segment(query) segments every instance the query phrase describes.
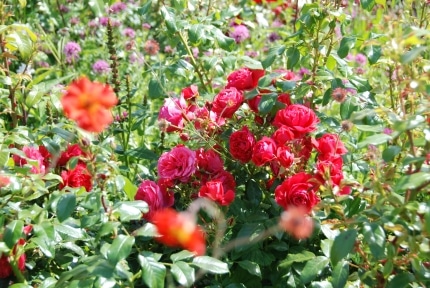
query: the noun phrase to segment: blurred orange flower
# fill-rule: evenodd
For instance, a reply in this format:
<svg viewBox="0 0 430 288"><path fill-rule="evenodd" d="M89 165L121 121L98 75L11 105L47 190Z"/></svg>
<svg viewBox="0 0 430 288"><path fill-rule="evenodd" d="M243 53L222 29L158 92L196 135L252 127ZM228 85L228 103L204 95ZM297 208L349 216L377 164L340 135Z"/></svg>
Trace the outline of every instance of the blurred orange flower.
<svg viewBox="0 0 430 288"><path fill-rule="evenodd" d="M61 101L66 117L75 121L79 127L90 132L102 132L113 120L113 119L110 109L117 104L118 100L113 90L109 85L91 81L85 77L81 77L70 84L66 91L61 99Z"/></svg>
<svg viewBox="0 0 430 288"><path fill-rule="evenodd" d="M152 223L156 226L159 237L155 238L158 241L168 246L176 247L180 247L195 253L198 255L204 255L206 250L205 235L203 231L196 223L193 215L186 212L177 213L173 208L165 208L154 212L152 219Z"/></svg>
<svg viewBox="0 0 430 288"><path fill-rule="evenodd" d="M314 228L314 222L312 218L306 214L306 208L302 207L297 207L293 206L288 209L288 211L282 212L279 224L281 228L295 238L300 240L308 238L312 235Z"/></svg>

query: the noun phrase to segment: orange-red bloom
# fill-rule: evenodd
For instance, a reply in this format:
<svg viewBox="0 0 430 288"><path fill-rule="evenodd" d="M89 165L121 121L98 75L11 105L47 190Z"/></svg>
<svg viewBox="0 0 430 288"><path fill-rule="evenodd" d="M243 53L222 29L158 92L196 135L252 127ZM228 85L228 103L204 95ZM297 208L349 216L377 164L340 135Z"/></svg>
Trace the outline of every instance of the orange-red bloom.
<svg viewBox="0 0 430 288"><path fill-rule="evenodd" d="M166 208L154 212L152 219L152 223L156 226L159 237L155 238L158 241L168 246L176 247L180 247L193 252L197 255L204 255L206 250L205 235L203 231L196 223L194 217L186 212L177 213L173 208Z"/></svg>
<svg viewBox="0 0 430 288"><path fill-rule="evenodd" d="M113 120L113 119L110 109L117 104L118 100L112 88L108 85L91 81L85 77L81 77L70 84L63 96L61 100L65 115L76 122L79 127L90 132L100 132L104 130L106 126L110 124Z"/></svg>
<svg viewBox="0 0 430 288"><path fill-rule="evenodd" d="M306 213L306 209L303 207L297 207L293 206L288 209L287 211L282 212L279 224L281 228L295 238L300 240L308 238L312 235L314 227L314 223L312 218Z"/></svg>

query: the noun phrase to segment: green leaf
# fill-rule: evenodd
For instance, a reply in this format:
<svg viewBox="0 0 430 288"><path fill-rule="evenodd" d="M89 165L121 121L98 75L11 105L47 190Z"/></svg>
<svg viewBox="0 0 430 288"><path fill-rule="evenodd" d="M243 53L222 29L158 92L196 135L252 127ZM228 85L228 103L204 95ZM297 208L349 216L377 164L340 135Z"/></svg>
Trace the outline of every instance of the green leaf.
<svg viewBox="0 0 430 288"><path fill-rule="evenodd" d="M416 47L402 55L401 54L400 60L402 64L407 64L411 62L417 58L420 54L428 49L427 46L420 46Z"/></svg>
<svg viewBox="0 0 430 288"><path fill-rule="evenodd" d="M398 274L390 280L388 284L387 283L386 288L392 288L407 287L411 286L409 284L415 280L415 278L411 273L405 272L401 272L403 273Z"/></svg>
<svg viewBox="0 0 430 288"><path fill-rule="evenodd" d="M118 235L118 237L114 239L114 240L109 249L107 252L107 257L110 263L114 265L120 261L121 260L125 259L131 252L132 246L134 245L135 239L134 237L130 236L122 235Z"/></svg>
<svg viewBox="0 0 430 288"><path fill-rule="evenodd" d="M340 58L345 58L348 54L350 50L351 49L355 46L356 38L357 37L352 37L349 36L342 38L339 49L338 49L337 53Z"/></svg>
<svg viewBox="0 0 430 288"><path fill-rule="evenodd" d="M4 230L3 240L10 249L12 249L19 239L23 236L23 232L24 222L21 220L14 220L7 225L5 231Z"/></svg>
<svg viewBox="0 0 430 288"><path fill-rule="evenodd" d="M186 259L192 258L196 255L195 254L187 250L182 250L181 252L175 253L170 256L170 259L174 262Z"/></svg>
<svg viewBox="0 0 430 288"><path fill-rule="evenodd" d="M400 153L402 149L398 146L393 145L388 147L383 151L382 155L383 159L385 162L389 162L393 161L396 156Z"/></svg>
<svg viewBox="0 0 430 288"><path fill-rule="evenodd" d="M59 222L62 222L71 216L76 206L76 198L74 194L72 193L68 193L63 195L62 195L57 204L56 209L57 219L58 217Z"/></svg>
<svg viewBox="0 0 430 288"><path fill-rule="evenodd" d="M360 0L360 3L362 8L368 10L366 11L371 11L375 4L375 0Z"/></svg>
<svg viewBox="0 0 430 288"><path fill-rule="evenodd" d="M199 256L194 258L192 264L198 267L215 274L222 274L229 273L229 271L227 263L221 261L215 258L208 256Z"/></svg>
<svg viewBox="0 0 430 288"><path fill-rule="evenodd" d="M382 54L382 51L381 46L377 45L371 45L365 47L364 52L366 55L369 61L369 63L373 65L374 64L378 61Z"/></svg>
<svg viewBox="0 0 430 288"><path fill-rule="evenodd" d="M255 180L251 179L247 181L246 186L246 196L249 201L255 206L259 205L262 199L263 192L258 184Z"/></svg>
<svg viewBox="0 0 430 288"><path fill-rule="evenodd" d="M145 16L143 15L147 14L150 9L152 5L152 0L149 0L139 8L138 9L137 11L140 16Z"/></svg>
<svg viewBox="0 0 430 288"><path fill-rule="evenodd" d="M267 53L267 57L261 62L262 66L262 68L266 69L271 66L278 56L282 55L285 51L286 47L283 45L281 46L279 46L271 47Z"/></svg>
<svg viewBox="0 0 430 288"><path fill-rule="evenodd" d="M163 288L165 282L166 270L165 266L157 261L152 257L146 257L142 255L138 255L138 261L142 268L142 278L145 284L152 288Z"/></svg>
<svg viewBox="0 0 430 288"><path fill-rule="evenodd" d="M316 256L318 257L312 259L306 263L302 271L301 272L300 278L303 284L306 284L312 281L319 274L324 270L329 263L329 258L328 258L324 256Z"/></svg>
<svg viewBox="0 0 430 288"><path fill-rule="evenodd" d="M332 283L333 288L341 288L345 287L346 284L348 279L349 273L349 263L346 261L341 261L334 267L333 271L332 278L331 284Z"/></svg>
<svg viewBox="0 0 430 288"><path fill-rule="evenodd" d="M241 57L244 66L250 69L258 70L259 69L263 69L262 63L259 61L253 59L248 56L244 56L242 57Z"/></svg>
<svg viewBox="0 0 430 288"><path fill-rule="evenodd" d="M331 259L332 266L336 266L337 263L342 259L348 255L352 249L355 243L357 236L357 231L355 230L348 230L341 232L335 239L331 250L330 261Z"/></svg>
<svg viewBox="0 0 430 288"><path fill-rule="evenodd" d="M148 86L148 96L153 99L161 97L165 96L163 86L158 79L150 79Z"/></svg>
<svg viewBox="0 0 430 288"><path fill-rule="evenodd" d="M138 230L133 231L132 235L136 237L137 236L149 237L153 237L157 236L157 230L155 226L151 223L145 223L142 227L137 229Z"/></svg>
<svg viewBox="0 0 430 288"><path fill-rule="evenodd" d="M194 24L193 26L192 24L188 30L188 40L189 40L191 44L197 44L201 42L205 37L205 30L203 25L201 24Z"/></svg>
<svg viewBox="0 0 430 288"><path fill-rule="evenodd" d="M143 201L138 200L136 201L129 201L117 202L114 206L113 213L118 214L122 222L127 222L131 220L138 220L142 218L142 213L147 213L148 211L148 205L147 203Z"/></svg>
<svg viewBox="0 0 430 288"><path fill-rule="evenodd" d="M353 76L348 79L352 85L356 88L359 93L366 92L372 90L372 88L369 83L367 79L364 79L358 76Z"/></svg>
<svg viewBox="0 0 430 288"><path fill-rule="evenodd" d="M297 63L299 62L300 58L300 52L295 46L291 47L287 50L287 69L288 69L292 70Z"/></svg>
<svg viewBox="0 0 430 288"><path fill-rule="evenodd" d="M211 32L215 38L220 48L227 51L232 51L236 45L234 39L227 36L219 29L213 26L211 28Z"/></svg>
<svg viewBox="0 0 430 288"><path fill-rule="evenodd" d="M258 109L261 114L268 114L276 104L278 95L275 93L269 93L271 94L266 94L262 95L261 99L258 105Z"/></svg>
<svg viewBox="0 0 430 288"><path fill-rule="evenodd" d="M66 142L72 143L76 142L77 138L77 137L75 134L63 129L56 127L54 127L51 131L54 135L58 135L59 136L65 140L66 140Z"/></svg>
<svg viewBox="0 0 430 288"><path fill-rule="evenodd" d="M80 228L71 227L71 226L64 224L54 224L55 231L59 233L63 236L63 239L79 240L85 238L84 230Z"/></svg>
<svg viewBox="0 0 430 288"><path fill-rule="evenodd" d="M165 21L168 31L172 34L176 32L177 30L177 29L174 10L165 6L164 6L160 8L161 14Z"/></svg>
<svg viewBox="0 0 430 288"><path fill-rule="evenodd" d="M430 181L430 173L426 172L419 172L409 175L405 175L400 178L397 183L394 190L400 192L411 189L415 189L419 187L423 184Z"/></svg>
<svg viewBox="0 0 430 288"><path fill-rule="evenodd" d="M340 104L340 115L342 120L344 120L349 119L353 112L357 111L359 107L352 102L355 101L352 97L350 97Z"/></svg>
<svg viewBox="0 0 430 288"><path fill-rule="evenodd" d="M181 261L176 261L178 262L173 263L171 267L171 272L178 283L186 287L190 287L195 281L195 269L189 266L189 264Z"/></svg>
<svg viewBox="0 0 430 288"><path fill-rule="evenodd" d="M134 200L138 189L128 178L122 175L118 175L116 178L116 180L117 188L120 190L124 190L129 200L132 201Z"/></svg>
<svg viewBox="0 0 430 288"><path fill-rule="evenodd" d="M303 262L308 261L315 258L315 254L309 251L304 250L303 252L296 254L288 254L286 259L281 262L279 266L289 266L295 262Z"/></svg>
<svg viewBox="0 0 430 288"><path fill-rule="evenodd" d="M366 147L369 145L379 145L385 143L393 138L389 135L385 134L377 134L367 137L362 141L357 144L358 148L361 148Z"/></svg>
<svg viewBox="0 0 430 288"><path fill-rule="evenodd" d="M378 260L385 258L385 252L384 254L385 248L386 238L384 230L381 226L375 223L371 223L369 224L367 223L363 225L363 232L364 239L368 244L374 258Z"/></svg>
<svg viewBox="0 0 430 288"><path fill-rule="evenodd" d="M88 3L88 4L95 15L97 17L102 17L105 13L104 1L102 0L90 0Z"/></svg>
<svg viewBox="0 0 430 288"><path fill-rule="evenodd" d="M157 160L159 157L157 154L145 147L140 147L138 148L132 149L125 152L125 155L127 155L137 159L138 159Z"/></svg>
<svg viewBox="0 0 430 288"><path fill-rule="evenodd" d="M333 90L334 89L331 88L327 89L323 96L322 104L320 105L325 106L330 102L330 101L332 98L332 94Z"/></svg>
<svg viewBox="0 0 430 288"><path fill-rule="evenodd" d="M247 271L252 275L254 275L260 278L261 279L262 277L260 267L257 263L249 261L250 260L246 260L238 262L239 266L246 270Z"/></svg>

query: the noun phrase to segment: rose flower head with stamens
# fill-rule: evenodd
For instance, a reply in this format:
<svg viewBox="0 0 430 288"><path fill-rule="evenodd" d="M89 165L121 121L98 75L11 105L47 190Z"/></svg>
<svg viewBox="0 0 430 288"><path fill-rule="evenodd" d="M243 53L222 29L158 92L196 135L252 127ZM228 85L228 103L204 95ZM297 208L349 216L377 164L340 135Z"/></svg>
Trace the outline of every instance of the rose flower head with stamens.
<svg viewBox="0 0 430 288"><path fill-rule="evenodd" d="M80 128L90 132L102 132L113 120L113 119L110 109L118 103L118 100L113 90L109 85L91 81L85 77L81 77L70 84L67 88L61 99L61 101L66 117L75 121Z"/></svg>

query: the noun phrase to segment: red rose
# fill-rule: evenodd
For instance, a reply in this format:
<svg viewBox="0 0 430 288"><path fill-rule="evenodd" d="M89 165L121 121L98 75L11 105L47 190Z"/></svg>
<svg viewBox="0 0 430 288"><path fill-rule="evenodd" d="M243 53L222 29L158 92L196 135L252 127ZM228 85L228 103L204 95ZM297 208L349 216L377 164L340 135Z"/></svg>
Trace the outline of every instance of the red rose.
<svg viewBox="0 0 430 288"><path fill-rule="evenodd" d="M335 134L331 134L327 133L328 134L325 134L321 137L312 141L312 143L315 148L318 152L319 153L318 158L321 160L326 160L334 156L338 155L342 155L348 152L347 151L347 150L342 142L339 138L339 136Z"/></svg>
<svg viewBox="0 0 430 288"><path fill-rule="evenodd" d="M252 156L252 160L256 166L261 166L275 159L276 159L276 153L277 147L275 141L269 137L263 136L263 138L257 142L253 148Z"/></svg>
<svg viewBox="0 0 430 288"><path fill-rule="evenodd" d="M148 180L144 180L140 185L135 196L135 200L141 200L146 202L149 207L149 211L144 216L145 219L150 220L156 211L166 207L173 205L174 199L173 193L169 192L165 189L160 189L160 187L153 181Z"/></svg>
<svg viewBox="0 0 430 288"><path fill-rule="evenodd" d="M43 164L47 170L50 166L50 163L52 156L45 146L41 145L40 144L38 149L43 158L44 158L43 163Z"/></svg>
<svg viewBox="0 0 430 288"><path fill-rule="evenodd" d="M273 125L279 128L280 127L284 126L288 129L293 133L295 138L301 138L307 133L315 131L317 127L315 126L320 122L314 111L307 107L303 105L298 104L294 104L286 107L287 108L282 109L277 112L274 120Z"/></svg>
<svg viewBox="0 0 430 288"><path fill-rule="evenodd" d="M327 183L329 187L334 190L336 194L344 195L348 195L351 191L350 187L343 185L342 181L344 178L342 170L342 166L343 162L341 157L337 156L330 159L331 160L318 161L317 166L317 170L316 179L323 185Z"/></svg>
<svg viewBox="0 0 430 288"><path fill-rule="evenodd" d="M217 202L221 205L224 206L230 205L231 203L234 199L235 195L234 190L224 190L223 183L219 180L215 180L213 181L209 181L204 184L200 189L199 193L199 197L205 197Z"/></svg>
<svg viewBox="0 0 430 288"><path fill-rule="evenodd" d="M222 90L217 96L216 95L212 104L212 111L216 113L221 117L227 118L231 118L233 115L239 108L243 104L244 98L242 92L233 87L227 88Z"/></svg>
<svg viewBox="0 0 430 288"><path fill-rule="evenodd" d="M68 145L67 149L61 155L57 162L57 166L63 166L67 165L68 161L73 157L85 156L85 153L83 152L78 144L73 144L75 145Z"/></svg>
<svg viewBox="0 0 430 288"><path fill-rule="evenodd" d="M278 101L287 105L292 105L291 98L290 99L290 94L286 93L282 93L278 95L278 99L277 99Z"/></svg>
<svg viewBox="0 0 430 288"><path fill-rule="evenodd" d="M316 190L319 186L315 183L312 183L312 176L304 172L300 172L287 179L280 185L275 189L275 198L276 202L286 210L288 210L290 206L306 208L305 209L308 214L319 201L319 199L316 194Z"/></svg>
<svg viewBox="0 0 430 288"><path fill-rule="evenodd" d="M198 88L196 85L192 85L190 86L185 88L181 91L181 95L185 100L194 101L197 96L199 95Z"/></svg>
<svg viewBox="0 0 430 288"><path fill-rule="evenodd" d="M11 255L1 254L0 252L0 279L5 278L7 278L11 276L13 272L9 260L9 256ZM24 238L20 238L14 246L11 252L10 252L12 257L13 255L16 259L17 250L18 252L19 246L23 246L26 242ZM25 269L26 256L23 252L19 257L17 263L16 263L19 270L24 271ZM28 225L23 228L23 232L26 236L27 235L31 232L32 228L32 225Z"/></svg>
<svg viewBox="0 0 430 288"><path fill-rule="evenodd" d="M289 129L285 126L281 126L280 128L276 130L272 136L272 137L278 146L282 146L286 144L290 141L294 139L294 133Z"/></svg>
<svg viewBox="0 0 430 288"><path fill-rule="evenodd" d="M283 167L285 168L289 168L294 162L294 155L290 150L288 147L279 147L277 150L277 156L278 160Z"/></svg>
<svg viewBox="0 0 430 288"><path fill-rule="evenodd" d="M246 163L250 161L252 157L252 153L255 142L255 138L253 134L249 130L247 126L245 126L240 130L232 133L229 139L229 149L232 157L238 160L242 163Z"/></svg>
<svg viewBox="0 0 430 288"><path fill-rule="evenodd" d="M60 190L66 186L74 188L80 187L84 187L87 192L89 192L92 188L92 177L88 171L85 164L78 164L73 170L63 171L61 174L62 180L63 178L63 183L59 185Z"/></svg>
<svg viewBox="0 0 430 288"><path fill-rule="evenodd" d="M205 152L203 148L199 148L196 152L197 163L198 169L210 174L215 174L221 172L223 169L224 163L219 154L215 150L211 149Z"/></svg>
<svg viewBox="0 0 430 288"><path fill-rule="evenodd" d="M240 69L235 71L230 74L227 78L228 83L225 88L229 88L233 87L239 90L250 90L256 88L258 84L258 80L265 74L264 70L254 70L247 68L242 68Z"/></svg>
<svg viewBox="0 0 430 288"><path fill-rule="evenodd" d="M255 113L259 113L259 111L258 106L260 102L262 97L261 95L258 95L250 99L246 100L246 102L251 110Z"/></svg>

